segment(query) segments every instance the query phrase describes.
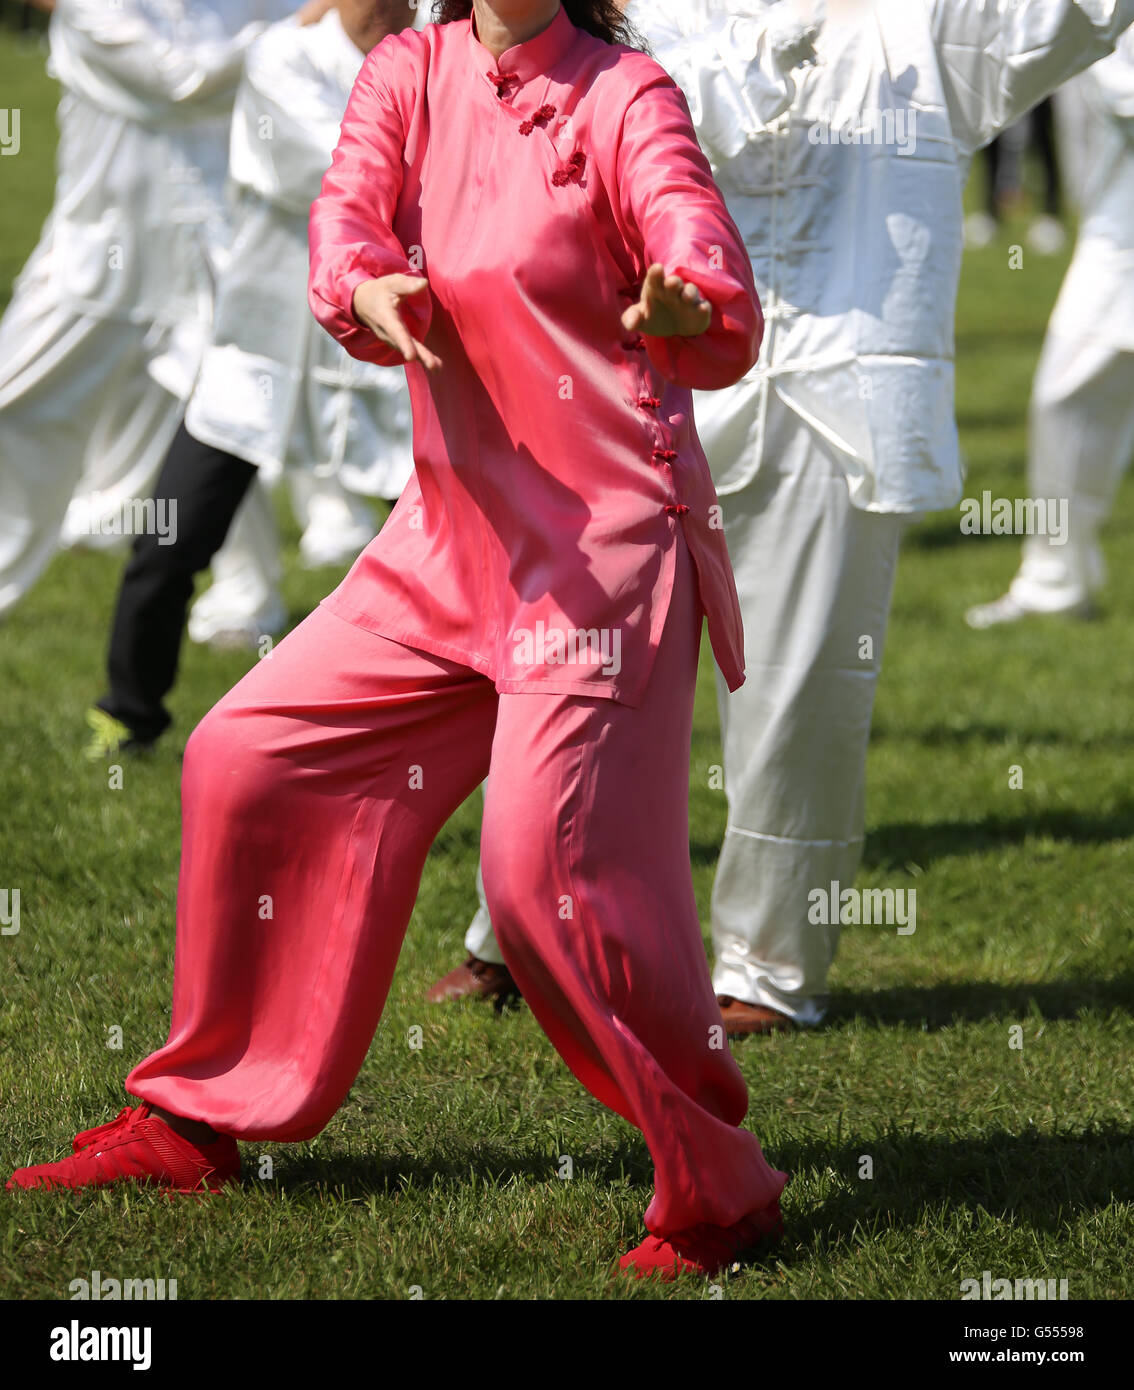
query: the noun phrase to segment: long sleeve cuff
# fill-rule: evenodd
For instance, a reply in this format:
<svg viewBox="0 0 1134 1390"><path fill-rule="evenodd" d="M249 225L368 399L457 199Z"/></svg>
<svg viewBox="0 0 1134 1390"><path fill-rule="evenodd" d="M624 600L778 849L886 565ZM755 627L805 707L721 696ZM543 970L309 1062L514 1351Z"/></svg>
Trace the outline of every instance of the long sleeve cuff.
<svg viewBox="0 0 1134 1390"><path fill-rule="evenodd" d="M703 333L695 336L645 337L647 357L662 375L678 387L701 390L717 390L733 385L744 377L757 360L763 335L763 316L754 300L738 299L735 304L714 305L710 327Z"/></svg>
<svg viewBox="0 0 1134 1390"><path fill-rule="evenodd" d="M321 287L310 286L309 304L315 317L325 329L335 337L353 358L379 365L405 365L400 351L378 339L370 329L360 323L353 311L353 297L358 286L369 280L392 274L419 275L405 256L374 245L351 249L343 255L342 268L332 268L320 281L332 287L333 298L328 298ZM418 298L403 301L400 311L408 331L418 341L423 341L429 330L431 319L431 299L427 288Z"/></svg>

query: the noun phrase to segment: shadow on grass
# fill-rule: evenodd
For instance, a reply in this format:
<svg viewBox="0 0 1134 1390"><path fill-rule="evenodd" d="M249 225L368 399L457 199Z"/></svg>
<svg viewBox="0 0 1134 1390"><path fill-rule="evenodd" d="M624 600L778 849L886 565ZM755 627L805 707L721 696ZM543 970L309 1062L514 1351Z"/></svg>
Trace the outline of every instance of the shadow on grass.
<svg viewBox="0 0 1134 1390"><path fill-rule="evenodd" d="M902 538L903 551L933 552L947 549L982 538L966 535L960 531L960 510L953 513L934 514L931 519L909 526Z"/></svg>
<svg viewBox="0 0 1134 1390"><path fill-rule="evenodd" d="M966 1208L974 1230L987 1216L1051 1233L1076 1214L1103 1209L1134 1196L1131 1174L1134 1157L1134 1133L1111 1126L1090 1131L1058 1134L994 1134L977 1137L891 1133L832 1146L811 1141L796 1148L789 1143L778 1146L773 1160L780 1169L802 1175L831 1167L849 1184L817 1205L792 1211L787 1219L789 1237L780 1257L785 1264L811 1261L817 1252L844 1244L857 1225L856 1243L865 1243L882 1229L923 1228L935 1220L926 1208ZM860 1181L857 1168L864 1153L872 1157L874 1178Z"/></svg>
<svg viewBox="0 0 1134 1390"><path fill-rule="evenodd" d="M892 1128L873 1135L779 1143L768 1159L800 1183L828 1178L832 1169L846 1185L818 1205L796 1207L788 1185L788 1239L778 1258L814 1259L815 1249L843 1243L857 1225L862 1240L879 1228L924 1226L927 1208L945 1205L969 1208L975 1226L984 1213L1053 1231L1073 1213L1104 1208L1134 1196L1134 1134L1112 1125L1086 1131L1055 1134L1001 1132L975 1137L911 1133ZM550 1153L512 1149L489 1143L448 1153L294 1159L276 1181L297 1196L311 1189L345 1196L396 1195L409 1189L433 1191L441 1200L484 1185L544 1186L555 1181L555 1161ZM615 1185L640 1190L644 1206L653 1187L653 1168L644 1144L628 1142L577 1158L577 1170L600 1186ZM868 1182L858 1178L862 1155L872 1157L874 1177Z"/></svg>
<svg viewBox="0 0 1134 1390"><path fill-rule="evenodd" d="M912 862L923 867L939 859L1024 845L1028 840L1042 838L1073 844L1104 844L1134 837L1134 803L1125 803L1106 815L1096 815L1070 810L1035 811L1020 817L989 816L973 821L943 821L925 824L911 822L880 826L868 833L863 858L864 867L897 870Z"/></svg>
<svg viewBox="0 0 1134 1390"><path fill-rule="evenodd" d="M990 724L967 720L955 726L939 725L910 728L893 727L877 720L871 730L871 743L883 743L891 740L914 741L928 747L943 747L975 745L997 746L1011 744L1029 747L1035 745L1059 750L1070 749L1077 752L1095 749L1129 752L1134 746L1134 732L1108 730L1096 733L1079 733L1072 729L1034 729L997 723ZM1126 808L1134 819L1134 806Z"/></svg>
<svg viewBox="0 0 1134 1390"><path fill-rule="evenodd" d="M1029 840L1046 839L1073 844L1105 844L1134 837L1134 803L1126 802L1103 816L1072 810L1033 811L1018 817L992 815L970 821L903 822L876 827L867 834L862 863L864 868L900 871L911 863L924 867L938 860L1008 847L1021 847ZM695 837L690 844L691 862L698 866L715 866L720 850L719 838ZM1101 741L1120 747L1128 742L1126 736L1116 734ZM925 741L950 742L950 731L941 730ZM955 739L961 743L971 736L959 731Z"/></svg>
<svg viewBox="0 0 1134 1390"><path fill-rule="evenodd" d="M1051 1232L1074 1214L1099 1209L1134 1197L1134 1134L1113 1124L1088 1131L1053 1134L1001 1132L977 1137L901 1133L894 1129L874 1137L831 1146L813 1140L794 1148L790 1142L778 1146L773 1160L780 1169L801 1174L832 1167L850 1186L828 1197L820 1206L794 1212L788 1225L800 1258L813 1258L815 1248L843 1242L857 1221L866 1238L876 1229L926 1225L926 1208L944 1205L968 1208L974 1228L986 1214ZM873 1158L873 1180L860 1182L857 1169L864 1153ZM791 1263L791 1250L785 1250L786 1262Z"/></svg>
<svg viewBox="0 0 1134 1390"><path fill-rule="evenodd" d="M347 1195L388 1194L434 1187L460 1189L470 1184L502 1187L515 1182L530 1186L555 1182L558 1159L547 1150L511 1147L488 1142L465 1149L457 1148L447 1152L293 1157L277 1178L277 1186L295 1191L311 1188L344 1191ZM602 1185L621 1184L649 1189L653 1180L653 1167L644 1144L626 1142L596 1154L590 1153L575 1158L578 1169Z"/></svg>
<svg viewBox="0 0 1134 1390"><path fill-rule="evenodd" d="M896 739L925 745L929 748L948 748L970 744L987 744L994 747L1002 744L1039 745L1043 748L1070 749L1074 752L1086 752L1093 748L1111 749L1124 754L1134 747L1134 734L1113 727L1098 734L1080 734L1070 728L1027 728L1005 724L985 724L967 720L955 727L935 723L927 728L902 728L876 721L870 731L870 744L880 744Z"/></svg>
<svg viewBox="0 0 1134 1390"><path fill-rule="evenodd" d="M1021 410L1018 403L1005 396L998 396L990 401L979 403L971 398L957 414L957 423L962 435L972 443L969 437L983 430L996 430L1015 431L1025 424L1027 410ZM972 495L976 485L975 481L969 481L966 495ZM1020 479L1014 474L1012 480L1018 487Z"/></svg>
<svg viewBox="0 0 1134 1390"><path fill-rule="evenodd" d="M998 358L1010 348L1017 348L1034 360L1038 358L1038 342L1035 329L1031 324L1007 325L999 321L991 334L983 320L975 327L957 330L956 347L958 357L975 357L982 353L989 353ZM1017 422L1024 420L1024 413L1018 410L1011 413L1011 418Z"/></svg>
<svg viewBox="0 0 1134 1390"><path fill-rule="evenodd" d="M1047 1021L1074 1019L1087 1010L1134 1012L1134 975L1125 974L1107 980L1077 979L1032 983L1008 984L984 981L959 981L925 987L906 986L870 991L836 990L832 995L826 1028L830 1029L851 1021L864 1021L885 1026L906 1023L920 1024L931 1032L961 1022L979 1022L1000 1019L1014 1022L1038 1012Z"/></svg>

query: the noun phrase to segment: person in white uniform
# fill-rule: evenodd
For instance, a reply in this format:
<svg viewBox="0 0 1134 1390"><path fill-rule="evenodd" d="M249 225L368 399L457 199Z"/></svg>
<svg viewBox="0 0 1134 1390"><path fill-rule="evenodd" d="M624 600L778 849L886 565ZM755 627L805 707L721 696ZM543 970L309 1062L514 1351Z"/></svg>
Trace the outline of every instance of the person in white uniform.
<svg viewBox="0 0 1134 1390"><path fill-rule="evenodd" d="M1093 67L1076 82L1085 112L1080 230L1073 257L1050 322L1034 384L1030 415L1028 497L1067 501L1067 534L1035 534L1024 539L1020 566L1005 596L967 612L969 626L985 628L1042 614L1089 616L1106 577L1099 533L1134 451L1134 35L1126 34L1115 53Z"/></svg>
<svg viewBox="0 0 1134 1390"><path fill-rule="evenodd" d="M276 24L251 47L233 112L230 171L237 193L231 250L217 288L214 330L181 427L173 440L155 487L156 514L177 519L171 542L154 533L139 536L125 572L113 623L108 664L109 688L89 717L94 733L87 753L92 757L153 743L171 722L163 700L173 685L194 577L209 565L259 469L303 468L320 459L360 480L380 475L380 486L396 496L413 466L404 393L392 387L384 368L354 361L314 320L307 305L307 218L338 141L341 118L366 53L384 36L409 26L415 15L404 0L341 0L316 25Z"/></svg>
<svg viewBox="0 0 1134 1390"><path fill-rule="evenodd" d="M300 44L293 33L256 44L234 112L230 173L241 228L225 278L214 336L187 411L189 434L256 465L258 470L221 549L212 561L213 582L189 610L189 639L221 646L253 646L283 628L287 616L279 596L280 538L268 492L283 480L301 527L300 562L309 568L351 562L377 532L373 512L362 498L396 499L412 471L410 406L404 376L355 361L317 327L297 289L307 276L307 212L337 141L339 122L362 57L333 8L318 36ZM412 10L404 0L400 10L419 26L429 18L427 5ZM248 295L255 296L258 318L250 321Z"/></svg>
<svg viewBox="0 0 1134 1390"><path fill-rule="evenodd" d="M71 538L117 536L123 504L146 496L181 415L211 310L213 260L227 237L221 197L227 163L227 134L233 99L247 47L270 21L282 19L295 8L294 0L60 0L50 22L51 69L62 85L56 199L38 245L15 286L14 298L0 323L0 615L11 609L35 581L57 549L70 501L77 488L86 500L67 521Z"/></svg>
<svg viewBox="0 0 1134 1390"><path fill-rule="evenodd" d="M828 1007L827 978L840 926L809 921L811 891L852 886L863 848L866 751L901 536L912 517L959 502L963 475L954 414L954 316L962 253L963 191L974 152L1048 93L1112 49L1134 17L1134 0L828 0L634 0L625 11L685 92L703 146L750 252L767 324L759 362L737 387L695 397L696 423L717 485L744 618L747 680L733 696L719 688L729 818L712 896L714 979L727 1029L733 1035L820 1023ZM465 939L469 960L433 987L430 998L506 992L509 985L483 904Z"/></svg>

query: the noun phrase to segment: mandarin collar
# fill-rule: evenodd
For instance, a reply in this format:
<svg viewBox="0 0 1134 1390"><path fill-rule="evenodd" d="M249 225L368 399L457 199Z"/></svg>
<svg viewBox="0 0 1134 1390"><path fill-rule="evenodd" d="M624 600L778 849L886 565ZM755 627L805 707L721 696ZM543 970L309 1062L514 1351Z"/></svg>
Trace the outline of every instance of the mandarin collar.
<svg viewBox="0 0 1134 1390"><path fill-rule="evenodd" d="M470 15L468 23L468 44L477 67L490 78L497 74L514 74L521 83L549 74L572 45L578 33L561 3L554 17L546 28L531 38L506 50L497 61L475 35L475 15Z"/></svg>

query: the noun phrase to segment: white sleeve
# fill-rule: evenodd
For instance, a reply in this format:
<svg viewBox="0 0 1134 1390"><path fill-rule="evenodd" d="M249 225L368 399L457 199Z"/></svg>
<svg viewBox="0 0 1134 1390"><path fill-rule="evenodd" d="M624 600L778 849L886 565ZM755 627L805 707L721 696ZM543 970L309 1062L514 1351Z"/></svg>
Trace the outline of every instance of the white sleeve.
<svg viewBox="0 0 1134 1390"><path fill-rule="evenodd" d="M764 15L739 18L722 15L699 23L690 13L687 0L632 0L625 16L648 41L657 61L669 72L686 96L699 140L713 163L735 158L749 138L765 128L786 111L796 96L792 70L815 60L815 42L822 24L822 6L809 5L815 16L805 15L789 0L769 5Z"/></svg>
<svg viewBox="0 0 1134 1390"><path fill-rule="evenodd" d="M1134 0L921 0L929 7L954 132L963 147L971 153L991 140L1059 86L1113 50L1122 32L1134 22Z"/></svg>
<svg viewBox="0 0 1134 1390"><path fill-rule="evenodd" d="M1124 35L1115 54L1102 60L1090 69L1088 76L1088 98L1093 109L1102 112L1117 122L1125 124L1134 121L1134 29Z"/></svg>
<svg viewBox="0 0 1134 1390"><path fill-rule="evenodd" d="M301 50L298 31L287 25L271 31L252 46L235 104L230 145L230 176L236 184L252 189L258 196L289 211L306 214L319 189L337 144L349 92L339 91L316 72Z"/></svg>
<svg viewBox="0 0 1134 1390"><path fill-rule="evenodd" d="M52 25L58 25L71 56L96 79L123 90L143 102L177 105L205 101L237 83L247 48L265 27L263 23L248 23L234 37L174 44L152 23L136 0L58 0Z"/></svg>

